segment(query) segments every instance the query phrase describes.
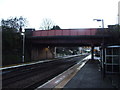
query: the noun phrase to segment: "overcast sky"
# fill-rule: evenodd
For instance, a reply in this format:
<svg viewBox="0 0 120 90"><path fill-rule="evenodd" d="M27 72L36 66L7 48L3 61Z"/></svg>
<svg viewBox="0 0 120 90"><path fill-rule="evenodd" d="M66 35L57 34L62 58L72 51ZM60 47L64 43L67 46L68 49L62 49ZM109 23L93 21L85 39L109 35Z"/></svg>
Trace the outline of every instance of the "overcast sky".
<svg viewBox="0 0 120 90"><path fill-rule="evenodd" d="M93 21L93 19L104 19L105 27L107 27L107 25L111 25L119 23L118 22L118 3L120 0L0 0L0 21L3 17L3 19L6 19L10 17L21 16L26 17L29 22L28 28L32 28L39 29L43 18L50 18L55 24L60 26L62 29L73 28L97 28L102 25L101 22Z"/></svg>

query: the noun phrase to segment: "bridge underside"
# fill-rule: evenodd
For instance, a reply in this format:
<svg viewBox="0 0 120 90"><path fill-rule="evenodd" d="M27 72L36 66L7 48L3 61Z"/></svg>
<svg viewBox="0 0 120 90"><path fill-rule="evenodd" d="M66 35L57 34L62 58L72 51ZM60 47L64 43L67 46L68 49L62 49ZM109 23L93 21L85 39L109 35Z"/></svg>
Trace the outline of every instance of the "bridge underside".
<svg viewBox="0 0 120 90"><path fill-rule="evenodd" d="M26 43L28 47L26 47L26 50L28 50L30 54L31 59L34 60L44 59L48 58L52 58L54 55L55 57L54 52L54 47L73 47L88 46L96 47L97 46L107 45L111 45L112 42L112 46L114 44L118 45L120 44L118 39L119 38L115 36L113 37L114 36L109 36L107 35L103 37L103 35L92 35L94 36L88 35L82 35L80 36L34 36L27 38ZM47 47L48 49L48 45L50 50L46 50ZM92 55L92 60L93 58L93 53Z"/></svg>
<svg viewBox="0 0 120 90"><path fill-rule="evenodd" d="M79 46L77 47L82 46L101 46L101 44L105 43L103 44L108 44L112 41L114 40L111 40L109 36L103 36L105 37L101 36L40 36L38 37L33 37L32 36L31 41L33 45L46 46L55 46L53 47L58 46L62 47L61 46L65 47L63 46L68 47L76 47Z"/></svg>

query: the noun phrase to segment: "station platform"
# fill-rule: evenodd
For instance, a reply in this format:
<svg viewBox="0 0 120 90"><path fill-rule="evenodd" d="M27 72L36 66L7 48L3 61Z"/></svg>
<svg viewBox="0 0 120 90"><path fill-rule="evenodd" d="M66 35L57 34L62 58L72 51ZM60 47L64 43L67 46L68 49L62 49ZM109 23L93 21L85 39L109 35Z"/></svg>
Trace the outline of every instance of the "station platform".
<svg viewBox="0 0 120 90"><path fill-rule="evenodd" d="M69 69L66 71L57 76L49 81L42 85L37 88L36 89L36 90L40 90L44 88L50 89L55 90L71 90L78 89L76 90L87 89L91 89L91 90L93 89L98 90L96 89L112 90L120 90L120 89L115 86L119 86L120 85L115 85L115 82L114 85L110 77L107 77L103 78L102 75L100 68L100 62L99 58L95 57L94 59L96 60L90 60L91 56L92 55L88 55L88 56ZM119 79L118 77L117 79Z"/></svg>
<svg viewBox="0 0 120 90"><path fill-rule="evenodd" d="M110 79L106 77L106 78L103 79L99 66L99 61L97 60L88 60L81 70L79 70L75 76L63 87L63 90L67 90L66 89L68 90L74 88L72 89L79 88L86 88L90 89L88 88L92 89L95 88L99 89L97 88L103 89L118 90L118 88L115 88L112 84Z"/></svg>

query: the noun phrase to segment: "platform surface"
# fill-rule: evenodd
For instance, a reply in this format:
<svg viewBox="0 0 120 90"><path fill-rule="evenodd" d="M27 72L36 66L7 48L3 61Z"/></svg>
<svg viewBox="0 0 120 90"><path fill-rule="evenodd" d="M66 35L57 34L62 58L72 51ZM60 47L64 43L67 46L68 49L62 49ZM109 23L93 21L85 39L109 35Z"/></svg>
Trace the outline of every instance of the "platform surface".
<svg viewBox="0 0 120 90"><path fill-rule="evenodd" d="M99 61L97 60L89 60L81 70L79 71L78 72L69 82L65 85L63 90L69 88L109 88L113 89L114 88L109 78L104 78L103 80L101 72L99 68Z"/></svg>

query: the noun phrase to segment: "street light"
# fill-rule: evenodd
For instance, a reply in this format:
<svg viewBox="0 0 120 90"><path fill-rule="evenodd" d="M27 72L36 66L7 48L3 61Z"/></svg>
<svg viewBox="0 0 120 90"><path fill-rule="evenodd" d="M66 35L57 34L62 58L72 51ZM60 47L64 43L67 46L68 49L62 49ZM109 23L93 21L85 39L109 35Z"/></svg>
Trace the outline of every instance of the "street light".
<svg viewBox="0 0 120 90"><path fill-rule="evenodd" d="M25 34L22 30L22 27L20 25L20 32L23 37L23 41L22 39L23 43L23 47L22 50L23 48L22 52L23 50L22 55L22 62L24 63L25 60L24 59L25 54L24 56L24 50L25 38Z"/></svg>
<svg viewBox="0 0 120 90"><path fill-rule="evenodd" d="M104 30L104 20L102 19L93 19L94 22L95 20L99 22L102 21L102 27Z"/></svg>
<svg viewBox="0 0 120 90"><path fill-rule="evenodd" d="M93 21L101 22L99 21L103 22L102 23L103 35L104 33L104 20L102 19L93 19ZM103 40L102 44L104 45L104 35L102 36ZM92 47L92 53L95 52L93 51L94 47ZM94 58L93 57L93 53L92 56L93 60Z"/></svg>

